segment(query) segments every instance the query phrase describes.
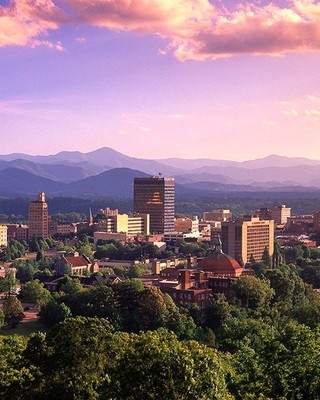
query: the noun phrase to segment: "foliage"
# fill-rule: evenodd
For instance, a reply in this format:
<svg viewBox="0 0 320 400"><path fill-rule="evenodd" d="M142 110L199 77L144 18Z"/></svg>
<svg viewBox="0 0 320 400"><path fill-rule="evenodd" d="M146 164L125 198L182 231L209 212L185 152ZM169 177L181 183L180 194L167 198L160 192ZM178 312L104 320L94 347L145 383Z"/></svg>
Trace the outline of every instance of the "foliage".
<svg viewBox="0 0 320 400"><path fill-rule="evenodd" d="M33 280L35 281L30 281L23 285L20 292L19 297L22 300L26 302L32 302L34 303L38 306L42 306L48 302L51 297L50 293L46 288L45 290L44 285L37 280Z"/></svg>
<svg viewBox="0 0 320 400"><path fill-rule="evenodd" d="M63 303L58 303L55 299L51 298L43 308L42 306L40 313L39 312L41 322L48 327L51 327L56 324L63 321L67 318L71 317L71 312L70 308Z"/></svg>
<svg viewBox="0 0 320 400"><path fill-rule="evenodd" d="M27 282L33 279L38 270L38 263L32 260L26 260L22 259L24 260L17 260L13 263L13 267L16 268L16 276L17 278L22 284Z"/></svg>
<svg viewBox="0 0 320 400"><path fill-rule="evenodd" d="M128 338L124 351L122 352L109 372L110 382L105 388L106 397L120 400L125 399L129 400L142 399L150 400L154 399L163 400L172 399L187 400L196 399L200 400L215 399L227 400L232 398L226 387L225 378L227 369L222 360L221 356L215 351L193 341L189 342L179 342L175 335L164 330L142 333L138 336L133 334Z"/></svg>
<svg viewBox="0 0 320 400"><path fill-rule="evenodd" d="M82 291L83 289L81 282L80 283L79 279L75 278L66 277L64 285L63 283L60 288L62 292L63 292L67 295L73 295Z"/></svg>
<svg viewBox="0 0 320 400"><path fill-rule="evenodd" d="M15 287L16 283L16 280L12 271L8 271L10 272L7 272L4 278L0 278L0 291L2 292L6 292L9 294L12 292Z"/></svg>
<svg viewBox="0 0 320 400"><path fill-rule="evenodd" d="M4 320L7 325L12 328L18 325L21 320L23 319L24 315L23 308L21 302L15 297L10 297L4 301L2 310L4 315Z"/></svg>
<svg viewBox="0 0 320 400"><path fill-rule="evenodd" d="M234 282L232 286L232 294L234 297L236 303L242 307L247 309L251 313L257 315L265 313L268 309L270 307L271 301L275 293L271 287L269 281L260 279L253 276L245 276L240 279Z"/></svg>
<svg viewBox="0 0 320 400"><path fill-rule="evenodd" d="M23 256L24 255L26 251L26 247L20 242L16 240L11 240L8 245L5 249L0 255L0 259L5 262L12 261Z"/></svg>

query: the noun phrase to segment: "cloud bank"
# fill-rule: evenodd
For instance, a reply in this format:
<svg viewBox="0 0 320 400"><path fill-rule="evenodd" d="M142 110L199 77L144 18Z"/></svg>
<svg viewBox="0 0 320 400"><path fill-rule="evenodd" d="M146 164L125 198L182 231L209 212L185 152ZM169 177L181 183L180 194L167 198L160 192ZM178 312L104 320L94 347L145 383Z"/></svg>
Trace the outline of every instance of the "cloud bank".
<svg viewBox="0 0 320 400"><path fill-rule="evenodd" d="M274 3L259 6L252 3L240 3L231 10L221 6L221 2L215 4L207 0L47 0L11 0L8 6L0 7L0 47L16 45L33 47L43 45L63 50L62 44L50 42L50 32L65 24L78 25L82 24L104 28L116 31L128 31L145 34L156 34L167 40L168 46L160 51L163 55L171 51L178 60L203 60L234 56L240 54L267 55L280 55L290 52L307 52L320 50L320 2L313 0L294 0L285 6Z"/></svg>

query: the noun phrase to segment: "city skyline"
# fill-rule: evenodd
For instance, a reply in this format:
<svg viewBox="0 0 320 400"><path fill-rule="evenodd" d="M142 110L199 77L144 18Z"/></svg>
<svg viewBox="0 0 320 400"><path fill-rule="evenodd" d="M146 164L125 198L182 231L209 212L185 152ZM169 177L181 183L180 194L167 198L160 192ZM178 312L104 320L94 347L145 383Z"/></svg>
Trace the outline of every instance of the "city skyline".
<svg viewBox="0 0 320 400"><path fill-rule="evenodd" d="M320 2L306 0L251 3L234 1L216 2L204 0L149 0L125 2L74 0L58 1L42 0L0 1L0 99L1 153L54 154L62 150L87 152L106 146L134 157L149 158L165 158L169 157L244 160L260 158L271 154L319 159L318 153L320 120L320 72L318 67L320 60Z"/></svg>

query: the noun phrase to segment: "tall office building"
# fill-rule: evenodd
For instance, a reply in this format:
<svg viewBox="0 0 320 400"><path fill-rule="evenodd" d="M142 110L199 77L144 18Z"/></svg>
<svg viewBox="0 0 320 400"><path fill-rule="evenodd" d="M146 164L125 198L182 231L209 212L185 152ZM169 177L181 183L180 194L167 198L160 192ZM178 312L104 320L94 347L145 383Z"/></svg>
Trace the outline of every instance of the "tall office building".
<svg viewBox="0 0 320 400"><path fill-rule="evenodd" d="M8 235L7 237L8 227L5 225L0 225L0 247L5 246L7 246L8 242Z"/></svg>
<svg viewBox="0 0 320 400"><path fill-rule="evenodd" d="M29 239L40 237L45 239L48 238L48 206L46 202L45 193L40 191L38 194L37 200L30 203L29 206L28 225L29 223Z"/></svg>
<svg viewBox="0 0 320 400"><path fill-rule="evenodd" d="M281 205L274 206L272 210L272 218L275 222L276 225L280 225L288 223L287 222L287 218L290 217L291 217L291 208L287 207L283 204L279 204Z"/></svg>
<svg viewBox="0 0 320 400"><path fill-rule="evenodd" d="M235 220L237 221L222 222L221 233L221 237L223 249L224 252L238 261L245 265L250 262L251 257L257 262L262 261L263 253L266 247L271 257L273 255L274 249L274 220L261 220L257 217L245 217Z"/></svg>
<svg viewBox="0 0 320 400"><path fill-rule="evenodd" d="M134 178L134 212L141 214L150 214L150 229L151 233L161 233L174 231L174 218L175 196L175 183L174 178L166 178L159 176L152 176L154 177L140 178Z"/></svg>

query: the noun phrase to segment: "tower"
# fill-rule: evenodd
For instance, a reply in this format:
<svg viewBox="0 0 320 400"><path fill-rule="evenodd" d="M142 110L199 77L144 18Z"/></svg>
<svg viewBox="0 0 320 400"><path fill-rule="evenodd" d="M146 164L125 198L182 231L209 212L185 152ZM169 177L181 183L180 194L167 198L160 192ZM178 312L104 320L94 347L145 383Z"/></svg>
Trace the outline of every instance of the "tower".
<svg viewBox="0 0 320 400"><path fill-rule="evenodd" d="M160 175L146 178L134 178L134 212L141 214L150 214L150 231L153 233L161 233L174 231L174 219L175 197L175 183L174 178L165 178Z"/></svg>
<svg viewBox="0 0 320 400"><path fill-rule="evenodd" d="M36 201L32 201L29 205L28 221L29 229L29 239L40 237L44 239L48 238L48 206L46 202L46 197L44 192L39 192Z"/></svg>

